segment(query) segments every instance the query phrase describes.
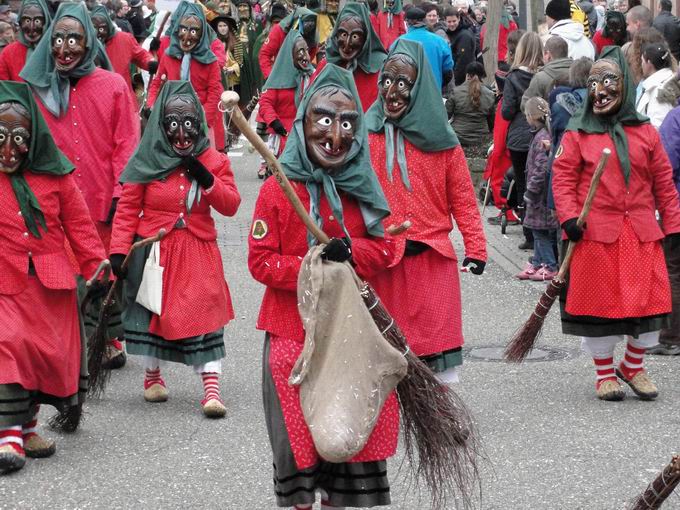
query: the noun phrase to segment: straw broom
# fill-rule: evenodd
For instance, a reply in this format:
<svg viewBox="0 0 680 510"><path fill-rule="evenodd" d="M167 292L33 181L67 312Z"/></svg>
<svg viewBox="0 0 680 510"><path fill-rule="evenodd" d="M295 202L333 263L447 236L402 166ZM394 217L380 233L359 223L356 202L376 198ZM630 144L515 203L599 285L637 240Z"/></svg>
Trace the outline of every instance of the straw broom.
<svg viewBox="0 0 680 510"><path fill-rule="evenodd" d="M369 284L365 283L361 295L374 321L387 341L404 355L408 363L408 373L397 386L406 452L416 484L423 481L430 491L433 509L451 508L447 498L453 494L464 508L471 508L473 487L480 482L476 460L479 448L476 432L471 415L461 398L447 386L441 384L426 364L410 351L405 337ZM220 111L230 113L232 120L268 164L274 176L299 217L319 243L326 244L331 240L314 222L292 187L279 162L259 136L251 128L238 107L239 95L232 91L225 91L218 106ZM401 225L388 228L388 234L398 235L410 227L410 221Z"/></svg>
<svg viewBox="0 0 680 510"><path fill-rule="evenodd" d="M563 262L557 276L548 285L545 291L541 296L535 309L530 317L525 323L515 334L506 348L504 354L505 359L512 362L522 362L533 348L542 328L545 319L554 303L566 284L566 279L576 243L570 240ZM592 178L589 189L581 212L577 220L577 225L581 227L585 224L587 216L591 208L597 188L611 152L610 148L604 148Z"/></svg>
<svg viewBox="0 0 680 510"><path fill-rule="evenodd" d="M646 489L634 502L629 510L656 510L660 508L664 502L674 491L680 482L680 456L674 455L671 461L655 479L650 483Z"/></svg>

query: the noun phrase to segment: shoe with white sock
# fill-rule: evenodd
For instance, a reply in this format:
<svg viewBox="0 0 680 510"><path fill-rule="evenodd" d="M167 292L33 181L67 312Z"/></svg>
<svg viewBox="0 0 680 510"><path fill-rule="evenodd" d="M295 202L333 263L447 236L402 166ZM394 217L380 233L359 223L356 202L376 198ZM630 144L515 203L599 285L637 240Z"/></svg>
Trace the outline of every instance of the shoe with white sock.
<svg viewBox="0 0 680 510"><path fill-rule="evenodd" d="M629 385L635 394L642 400L655 400L658 396L658 389L644 369L637 371L634 375L626 374L626 372L622 365L616 371L618 377Z"/></svg>
<svg viewBox="0 0 680 510"><path fill-rule="evenodd" d="M206 417L213 418L220 418L226 416L226 408L224 405L220 396L219 387L219 374L215 372L203 372L201 375L205 394L204 398L201 402L203 413Z"/></svg>
<svg viewBox="0 0 680 510"><path fill-rule="evenodd" d="M598 399L606 401L622 401L625 397L625 393L619 382L614 379L607 379L597 383L596 392Z"/></svg>
<svg viewBox="0 0 680 510"><path fill-rule="evenodd" d="M11 427L4 429L0 429L0 474L4 474L21 469L25 465L26 459L25 453L23 448L22 429L20 425Z"/></svg>

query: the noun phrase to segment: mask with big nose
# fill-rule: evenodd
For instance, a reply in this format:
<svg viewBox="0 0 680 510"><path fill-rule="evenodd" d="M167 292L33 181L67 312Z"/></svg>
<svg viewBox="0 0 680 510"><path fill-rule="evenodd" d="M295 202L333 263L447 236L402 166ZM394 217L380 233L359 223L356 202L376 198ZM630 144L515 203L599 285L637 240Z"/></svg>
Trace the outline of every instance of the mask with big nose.
<svg viewBox="0 0 680 510"><path fill-rule="evenodd" d="M46 19L42 9L36 5L29 5L23 9L21 16L19 20L20 28L26 41L33 47L39 42L43 34Z"/></svg>
<svg viewBox="0 0 680 510"><path fill-rule="evenodd" d="M387 119L395 121L402 117L410 103L410 95L416 80L418 71L415 63L409 56L402 54L396 54L388 59L385 63L380 77L379 86L379 92L383 100L384 106L384 112Z"/></svg>
<svg viewBox="0 0 680 510"><path fill-rule="evenodd" d="M51 35L52 53L55 63L56 71L62 74L67 74L78 66L85 54L86 50L86 37L83 25L77 19L66 16L58 20L55 24Z"/></svg>
<svg viewBox="0 0 680 510"><path fill-rule="evenodd" d="M351 16L342 19L338 24L335 39L341 59L347 64L351 63L360 53L366 41L366 28L361 19L355 16Z"/></svg>
<svg viewBox="0 0 680 510"><path fill-rule="evenodd" d="M199 113L195 104L189 97L177 96L168 100L165 105L163 123L166 135L171 145L174 152L181 157L192 155L195 146L201 132L201 122Z"/></svg>
<svg viewBox="0 0 680 510"><path fill-rule="evenodd" d="M109 27L105 19L99 16L94 16L96 17L92 17L92 22L94 27L96 31L97 37L103 44L108 40L110 36Z"/></svg>
<svg viewBox="0 0 680 510"><path fill-rule="evenodd" d="M184 16L180 21L178 31L178 37L181 50L185 53L190 53L197 45L201 39L202 35L202 24L198 17L194 16Z"/></svg>
<svg viewBox="0 0 680 510"><path fill-rule="evenodd" d="M24 107L17 103L6 103L0 104L0 173L10 174L16 172L25 160L30 148L30 142L31 122L29 113Z"/></svg>
<svg viewBox="0 0 680 510"><path fill-rule="evenodd" d="M616 62L604 59L594 63L591 69L587 82L588 92L591 102L594 114L606 116L615 114L620 110L623 99L623 76L621 70Z"/></svg>

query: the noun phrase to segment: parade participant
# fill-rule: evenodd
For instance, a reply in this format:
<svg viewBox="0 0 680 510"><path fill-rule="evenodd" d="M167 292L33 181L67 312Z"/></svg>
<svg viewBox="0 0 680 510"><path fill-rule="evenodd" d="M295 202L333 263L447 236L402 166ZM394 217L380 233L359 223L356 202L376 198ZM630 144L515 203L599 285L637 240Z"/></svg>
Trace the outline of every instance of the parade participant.
<svg viewBox="0 0 680 510"><path fill-rule="evenodd" d="M309 233L274 178L263 184L256 204L249 244L248 266L253 277L266 286L257 326L266 332L263 359L263 391L266 421L274 458L274 486L278 506L294 506L298 509L310 509L315 499L315 490L322 490L322 509L333 506L369 507L390 504L386 459L396 451L398 431L398 406L394 395L390 395L363 450L348 462L332 463L319 458L300 405L300 387L288 385L289 375L303 348L305 335L297 306L297 281L303 257L308 250ZM332 239L323 249L322 259L339 262L351 260L358 274L372 282L375 274L386 268L392 257L391 243L384 240L381 221L388 213L387 204L370 165L366 127L351 73L333 65L328 65L307 90L300 105L281 163L296 193L315 221Z"/></svg>
<svg viewBox="0 0 680 510"><path fill-rule="evenodd" d="M19 75L24 66L29 55L34 49L51 23L51 17L45 0L23 0L18 14L19 24L18 41L9 44L0 55L0 80L22 81Z"/></svg>
<svg viewBox="0 0 680 510"><path fill-rule="evenodd" d="M447 119L440 95L421 46L411 41L399 39L390 52L380 74L379 97L366 114L372 163L387 198L392 213L389 224L400 224L408 219L413 225L396 239L396 256L388 270L377 275L372 285L405 335L413 352L429 364L443 382L457 381L457 369L462 363L461 348L463 344L461 301L457 257L449 237L454 219L463 236L466 254L462 264L475 274L482 274L487 259L486 242L464 153Z"/></svg>
<svg viewBox="0 0 680 510"><path fill-rule="evenodd" d="M508 59L509 47L509 43L508 39L510 35L518 30L518 26L509 12L505 8L501 12L501 17L497 41L498 47L498 61L501 62L505 61L512 65L512 60ZM480 33L480 48L485 48L484 42L486 31L489 26L485 23L481 28Z"/></svg>
<svg viewBox="0 0 680 510"><path fill-rule="evenodd" d="M402 35L406 33L405 15L403 11L402 0L384 0L384 4L383 8L377 15L377 33L385 49L389 49L394 41Z"/></svg>
<svg viewBox="0 0 680 510"><path fill-rule="evenodd" d="M627 42L626 21L623 13L613 10L609 10L606 14L605 26L596 32L593 38L593 43L596 49L596 54L599 56L605 47L612 45L622 46Z"/></svg>
<svg viewBox="0 0 680 510"><path fill-rule="evenodd" d="M125 79L130 91L134 93L131 80L130 69L131 64L154 74L159 64L150 53L141 47L132 34L121 31L117 31L107 9L102 5L96 5L90 15L99 40L104 47L108 58L114 71Z"/></svg>
<svg viewBox="0 0 680 510"><path fill-rule="evenodd" d="M85 353L85 340L81 334L75 278L65 247L65 239L70 244L81 274L91 276L106 255L81 194L72 175L73 166L58 149L27 85L22 83L0 82L0 207L4 212L0 221L0 257L4 275L0 282L0 389L0 473L23 468L26 457L49 457L55 453L55 443L42 437L37 433L37 416L41 403L49 403L61 411L81 404L87 390L87 368Z"/></svg>
<svg viewBox="0 0 680 510"><path fill-rule="evenodd" d="M283 152L288 134L292 127L301 98L308 85L314 69L310 62L307 44L301 34L295 29L291 29L287 35L271 74L265 84L265 90L260 99L260 116L269 127L269 144L276 156Z"/></svg>
<svg viewBox="0 0 680 510"><path fill-rule="evenodd" d="M237 36L237 23L235 19L227 15L219 14L210 21L211 26L224 46L226 54L226 61L221 70L222 85L225 90L233 90L240 93L241 70L243 63L243 45ZM226 134L226 139L225 141L224 129L223 114L218 112L218 121L215 126L216 149L221 150L232 147L237 142L239 134L237 129L232 128Z"/></svg>
<svg viewBox="0 0 680 510"><path fill-rule="evenodd" d="M320 45L324 46L327 40L331 35L335 27L338 15L339 5L339 0L326 0L323 2L324 8L318 10L317 17L318 39Z"/></svg>
<svg viewBox="0 0 680 510"><path fill-rule="evenodd" d="M656 129L635 110L635 86L620 47L608 47L603 51L602 58L593 65L588 80L588 96L584 105L571 119L554 159L552 184L557 216L567 239L577 243L570 266L568 288L561 297L562 329L565 334L581 336L583 349L593 357L597 374L596 393L601 400L622 400L625 395L616 377L628 384L641 399L655 399L659 392L642 366L645 349L658 343L659 330L667 325L671 304L669 281L661 242L665 234L676 250L680 248L680 204L672 179L672 170ZM577 222L594 171L603 148L611 148L612 154L604 171L587 220L587 228L578 227ZM615 370L613 357L615 345L628 336L624 359ZM661 214L662 226L656 221L655 210Z"/></svg>
<svg viewBox="0 0 680 510"><path fill-rule="evenodd" d="M222 417L227 412L220 396L218 379L225 351L223 337L224 327L234 316L219 249L216 240L217 233L211 211L232 217L238 209L240 198L227 156L209 147L205 117L196 94L188 81L167 81L154 108L139 146L122 174L123 192L114 222L110 259L115 276L126 279L125 292L126 305L123 319L128 353L142 356L145 369L144 398L150 402L162 402L168 399L168 392L160 372L160 359L191 365L202 378L205 392L201 407L207 417ZM135 238L155 235L162 227L169 233L159 242L159 263L164 269L162 277L162 301L159 315L136 302L143 275L145 263L153 247L135 251L126 271L122 267L122 262Z"/></svg>
<svg viewBox="0 0 680 510"><path fill-rule="evenodd" d="M257 74L257 81L262 84L266 81L263 73L260 67L259 58L260 51L265 42L267 41L272 28L277 25L287 16L288 12L283 4L279 3L273 3L270 7L270 11L267 17L268 21L258 37L253 48L253 55L257 56L258 60L254 67Z"/></svg>
<svg viewBox="0 0 680 510"><path fill-rule="evenodd" d="M318 39L316 22L317 14L307 8L298 6L294 11L283 19L279 24L272 27L269 36L262 46L258 57L261 70L265 79L267 79L271 73L275 60L282 45L286 35L290 29L297 29L304 37L308 45L311 60L313 61L316 56L318 48Z"/></svg>
<svg viewBox="0 0 680 510"><path fill-rule="evenodd" d="M173 31L170 37L171 42L160 61L156 75L149 86L147 102L148 108L152 107L164 83L171 80L179 80L190 81L204 109L208 128L212 129L220 117L217 110L217 105L222 91L219 65L215 53L210 49L211 33L201 7L196 4L183 0L177 9L180 13L173 27Z"/></svg>
<svg viewBox="0 0 680 510"><path fill-rule="evenodd" d="M140 128L136 102L122 76L96 67L94 61L101 47L85 6L81 4L62 3L52 23L28 60L20 75L30 86L58 147L77 166L73 176L82 193L103 244L108 249L112 221L121 189L118 179L138 142ZM110 356L114 367L125 364L123 345L116 339L111 347ZM117 310L109 322L109 336L112 340L123 334ZM97 321L96 305L86 326Z"/></svg>
<svg viewBox="0 0 680 510"><path fill-rule="evenodd" d="M386 56L386 52L380 40L370 24L369 13L365 4L350 2L343 7L331 36L327 42L326 53L326 59L321 61L318 66L315 75L319 74L327 62L331 63L350 70L353 74L363 110L366 111L376 100L378 94L377 85L378 73Z"/></svg>

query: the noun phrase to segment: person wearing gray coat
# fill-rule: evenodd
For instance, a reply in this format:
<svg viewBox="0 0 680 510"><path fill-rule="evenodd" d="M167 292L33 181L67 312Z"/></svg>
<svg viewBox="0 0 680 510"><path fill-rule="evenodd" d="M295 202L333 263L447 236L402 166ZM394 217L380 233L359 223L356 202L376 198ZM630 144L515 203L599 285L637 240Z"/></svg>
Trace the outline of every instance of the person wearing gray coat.
<svg viewBox="0 0 680 510"><path fill-rule="evenodd" d="M523 112L527 100L532 97L540 97L548 101L549 95L556 83L563 86L568 80L569 72L573 60L567 56L568 52L568 46L565 40L557 36L553 36L546 41L543 53L544 67L534 75L528 87L522 96L521 107Z"/></svg>

